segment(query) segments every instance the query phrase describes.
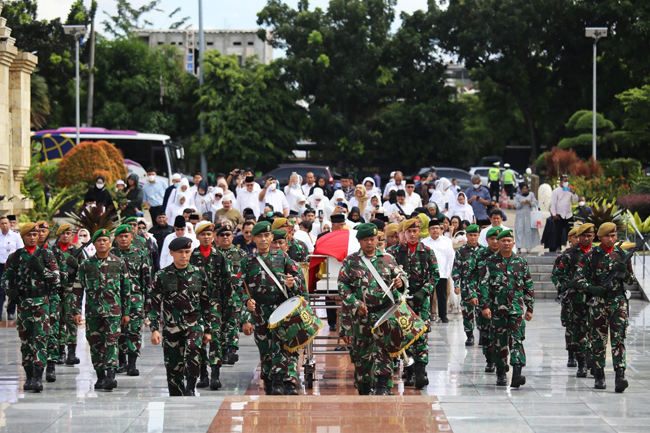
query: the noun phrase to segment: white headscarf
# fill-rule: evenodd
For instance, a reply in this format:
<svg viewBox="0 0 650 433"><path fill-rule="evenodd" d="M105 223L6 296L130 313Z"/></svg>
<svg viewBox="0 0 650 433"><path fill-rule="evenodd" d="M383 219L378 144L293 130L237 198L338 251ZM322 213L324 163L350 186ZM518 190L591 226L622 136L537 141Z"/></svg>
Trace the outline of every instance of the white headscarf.
<svg viewBox="0 0 650 433"><path fill-rule="evenodd" d="M365 178L364 178L361 184L366 188L366 191L368 196L372 196L376 194L381 194L380 190L376 187L376 183L372 177L367 177ZM372 186L370 190L367 190L366 186L366 182L371 182Z"/></svg>
<svg viewBox="0 0 650 433"><path fill-rule="evenodd" d="M467 198L464 192L460 192L456 198L456 201L452 204L450 204L450 210L449 215L450 217L457 216L461 218L461 221L466 220L471 223L473 220L474 212L472 206L467 203ZM459 199L462 194L465 199L465 203L460 205Z"/></svg>

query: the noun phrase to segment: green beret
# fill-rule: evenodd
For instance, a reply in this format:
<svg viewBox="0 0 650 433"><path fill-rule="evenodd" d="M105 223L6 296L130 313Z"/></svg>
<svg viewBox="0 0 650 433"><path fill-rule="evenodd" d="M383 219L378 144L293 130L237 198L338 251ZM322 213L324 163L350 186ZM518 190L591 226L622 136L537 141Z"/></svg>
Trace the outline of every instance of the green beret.
<svg viewBox="0 0 650 433"><path fill-rule="evenodd" d="M124 219L123 224L128 224L132 222L137 222L137 217L126 217L128 218Z"/></svg>
<svg viewBox="0 0 650 433"><path fill-rule="evenodd" d="M119 236L120 234L127 233L132 233L132 227L128 224L123 224L119 226L118 226L114 234L115 237Z"/></svg>
<svg viewBox="0 0 650 433"><path fill-rule="evenodd" d="M356 238L359 240L378 235L378 229L376 225L372 223L363 223L356 226L357 233L356 234Z"/></svg>
<svg viewBox="0 0 650 433"><path fill-rule="evenodd" d="M102 237L106 237L110 238L110 232L106 229L98 229L93 235L91 240L93 244L98 238Z"/></svg>
<svg viewBox="0 0 650 433"><path fill-rule="evenodd" d="M272 230L273 236L274 234L274 239L272 240L276 241L280 239L286 239L287 233L286 231L278 229L274 230Z"/></svg>
<svg viewBox="0 0 650 433"><path fill-rule="evenodd" d="M263 221L256 224L255 225L250 233L254 236L259 234L269 232L269 234L272 230L272 226L270 222L266 221Z"/></svg>
<svg viewBox="0 0 650 433"><path fill-rule="evenodd" d="M491 227L488 231L486 235L486 239L494 236L498 236L499 234L503 229L500 227Z"/></svg>
<svg viewBox="0 0 650 433"><path fill-rule="evenodd" d="M191 249L192 247L192 240L186 237L178 237L171 241L169 245L169 250L174 251L178 251L182 249Z"/></svg>
<svg viewBox="0 0 650 433"><path fill-rule="evenodd" d="M466 228L466 232L467 234L472 233L478 233L480 232L480 228L479 226L475 224L471 224Z"/></svg>
<svg viewBox="0 0 650 433"><path fill-rule="evenodd" d="M507 237L515 238L512 230L510 229L506 230L502 230L499 234L498 233L497 240Z"/></svg>

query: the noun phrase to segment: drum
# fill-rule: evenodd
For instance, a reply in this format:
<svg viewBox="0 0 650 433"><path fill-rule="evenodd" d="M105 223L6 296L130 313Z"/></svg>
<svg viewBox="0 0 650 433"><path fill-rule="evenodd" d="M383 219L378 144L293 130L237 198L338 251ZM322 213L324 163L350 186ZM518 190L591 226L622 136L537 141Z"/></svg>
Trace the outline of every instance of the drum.
<svg viewBox="0 0 650 433"><path fill-rule="evenodd" d="M269 319L269 328L274 330L282 344L284 348L290 352L294 352L308 344L314 339L322 327L322 321L314 314L306 300L300 296L296 296L289 299L280 305L271 315Z"/></svg>
<svg viewBox="0 0 650 433"><path fill-rule="evenodd" d="M371 333L378 335L385 345L391 357L398 357L412 344L422 335L426 332L427 327L423 320L415 314L404 300L389 309L375 324Z"/></svg>

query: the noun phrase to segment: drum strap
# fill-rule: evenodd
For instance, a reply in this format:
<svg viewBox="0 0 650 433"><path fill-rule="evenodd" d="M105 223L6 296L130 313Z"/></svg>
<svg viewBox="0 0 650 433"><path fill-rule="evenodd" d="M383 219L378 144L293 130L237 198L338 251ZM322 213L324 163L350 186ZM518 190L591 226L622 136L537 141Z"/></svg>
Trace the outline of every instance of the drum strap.
<svg viewBox="0 0 650 433"><path fill-rule="evenodd" d="M381 288L393 303L395 303L395 301L392 293L370 260L364 255L362 258L362 260Z"/></svg>
<svg viewBox="0 0 650 433"><path fill-rule="evenodd" d="M256 256L257 261L258 261L264 270L274 282L287 299L289 298L285 288L282 286L278 280L275 275L269 268L260 256Z"/></svg>

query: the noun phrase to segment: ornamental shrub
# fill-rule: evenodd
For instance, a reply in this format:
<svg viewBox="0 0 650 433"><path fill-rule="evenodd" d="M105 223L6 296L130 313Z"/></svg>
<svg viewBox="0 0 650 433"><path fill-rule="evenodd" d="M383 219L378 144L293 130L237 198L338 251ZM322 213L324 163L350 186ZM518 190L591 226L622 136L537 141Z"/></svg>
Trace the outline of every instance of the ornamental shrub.
<svg viewBox="0 0 650 433"><path fill-rule="evenodd" d="M624 196L617 198L617 203L619 206L628 210L633 214L637 212L642 220L647 219L650 215L650 194L632 194Z"/></svg>
<svg viewBox="0 0 650 433"><path fill-rule="evenodd" d="M113 145L105 141L100 141L96 142L82 142L72 148L60 161L57 179L58 186L71 186L81 182L93 184L95 181L97 172L101 172L105 177L106 183L112 185L118 180L125 178L127 172L121 152Z"/></svg>

